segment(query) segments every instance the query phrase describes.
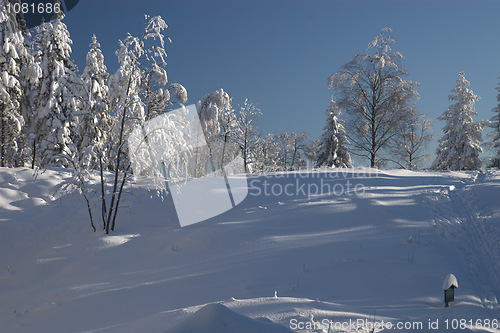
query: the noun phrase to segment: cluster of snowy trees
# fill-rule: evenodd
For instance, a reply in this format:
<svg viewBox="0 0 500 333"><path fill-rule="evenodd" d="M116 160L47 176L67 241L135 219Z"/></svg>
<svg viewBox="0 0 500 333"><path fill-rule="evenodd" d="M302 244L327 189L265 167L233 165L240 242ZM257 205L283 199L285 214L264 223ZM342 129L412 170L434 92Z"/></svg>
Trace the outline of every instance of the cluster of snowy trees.
<svg viewBox="0 0 500 333"><path fill-rule="evenodd" d="M127 36L120 44L120 48L116 52L120 66L115 74L109 75L97 38L92 36L85 68L80 73L71 59L71 38L66 26L59 18L41 25L32 36L28 31L22 29L22 20L6 11L5 0L1 0L1 32L4 45L1 49L2 82L2 115L0 119L0 166L70 167L76 170L97 169L110 170L117 173L117 183L112 185L119 189L131 172L127 154L126 138L131 129L169 110L173 104L180 105L188 100L185 87L175 83L168 85L165 64L164 37L161 32L167 27L161 18L147 18L144 33L141 37ZM246 100L235 109L228 94L221 89L205 96L197 103L198 112L203 122L208 141L222 141L222 155L215 168L227 162L237 149L242 155L247 172L292 170L305 167L305 133L282 134L262 136L256 122L261 113L256 105ZM155 46L145 47L146 40L152 41L156 36Z"/></svg>
<svg viewBox="0 0 500 333"><path fill-rule="evenodd" d="M258 154L259 158L257 162L256 171L261 172L265 172L284 171L304 169L308 166L306 161L309 145L306 141L307 133L302 131L303 132L295 133L268 134L262 138L261 143L258 148Z"/></svg>
<svg viewBox="0 0 500 333"><path fill-rule="evenodd" d="M351 167L351 154L370 160L371 167L380 167L389 162L410 170L420 167L429 156L425 151L427 144L434 137L430 133L430 121L416 111L414 103L419 97L416 82L406 80L407 73L401 63L403 57L398 51L392 51L391 46L395 41L390 28L384 28L367 47L374 52L368 54L357 54L338 71L330 76L327 81L328 87L333 89L337 98L337 103L332 99L326 113L326 123L323 134L316 144L318 150L313 157L317 166L338 167ZM469 83L461 72L457 84L449 98L454 103L438 119L446 122L431 168L437 170L478 170L483 165L480 158L482 135L482 131L485 126L493 127L491 146L495 149L496 155L488 166L500 167L500 105L493 109L496 114L490 121L473 121L472 117L477 115L473 107L478 98L468 87ZM338 119L343 110L347 114L346 120Z"/></svg>
<svg viewBox="0 0 500 333"><path fill-rule="evenodd" d="M389 28L385 28L368 44L369 53L356 55L338 71L331 75L327 81L327 87L333 89L337 98L337 103L332 99L326 113L327 119L323 134L319 142L319 150L316 156L316 166L351 167L350 154L369 160L371 167L380 167L391 161L404 168L413 169L426 158L422 154L426 144L432 138L429 134L429 121L418 114L414 106L415 101L419 96L416 89L418 83L404 79L408 74L402 65L403 56L398 52L392 50L391 45L396 42ZM338 119L343 110L348 118L343 121Z"/></svg>
<svg viewBox="0 0 500 333"><path fill-rule="evenodd" d="M186 89L178 83L169 84L167 80L165 42L163 32L168 26L159 16L151 18L147 16L144 32L140 37L129 35L119 43L119 48L116 52L120 66L115 74L110 75L107 71L97 38L93 35L87 56L85 69L80 73L71 59L71 38L66 26L58 17L37 27L33 36L23 28L22 17L17 17L6 10L5 0L0 0L0 32L3 43L0 49L0 62L2 69L0 80L1 108L0 125L0 166L18 166L45 167L49 166L68 167L74 169L74 181L86 199L92 224L95 228L87 194L89 177L95 172L100 173L103 228L108 232L113 230L123 188L131 174L126 137L132 130L175 105L184 103L187 99ZM112 178L104 175L105 171L112 171Z"/></svg>
<svg viewBox="0 0 500 333"><path fill-rule="evenodd" d="M236 156L241 153L244 163L245 172L255 173L260 172L271 172L303 169L307 167L306 159L309 146L306 140L307 136L306 132L292 133L270 134L264 135L257 125L258 119L262 113L256 105L246 99L242 105L238 105L236 109L232 107L232 100L225 90L221 89L204 96L197 104L197 111L208 143L211 157L214 162L213 170L219 170Z"/></svg>
<svg viewBox="0 0 500 333"><path fill-rule="evenodd" d="M58 18L37 27L33 36L26 30L22 29L20 18L8 13L2 0L0 18L3 45L0 58L2 69L1 91L2 99L0 166L22 166L27 165L43 167L50 166L70 167L95 165L97 160L110 170L120 169L120 159L111 158L122 153L124 136L131 127L153 117L157 112L164 112L175 99L182 103L187 99L186 90L178 84L167 85L164 58L165 54L161 32L167 26L160 17L148 18L144 35L140 38L129 36L120 43L120 48L117 52L120 68L113 76L108 74L97 38L93 35L85 67L81 74L71 59L71 40L66 25ZM161 45L148 50L144 45L145 41L156 37Z"/></svg>

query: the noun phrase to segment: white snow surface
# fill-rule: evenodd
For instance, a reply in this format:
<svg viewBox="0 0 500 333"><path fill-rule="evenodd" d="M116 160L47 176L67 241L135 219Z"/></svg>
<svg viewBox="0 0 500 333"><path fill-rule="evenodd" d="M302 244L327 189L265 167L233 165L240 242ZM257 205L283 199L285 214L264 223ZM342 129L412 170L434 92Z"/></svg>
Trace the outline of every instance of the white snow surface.
<svg viewBox="0 0 500 333"><path fill-rule="evenodd" d="M458 288L458 283L456 277L452 274L448 274L445 279L443 283L442 289L444 290L448 289L452 286L454 286L456 288Z"/></svg>
<svg viewBox="0 0 500 333"><path fill-rule="evenodd" d="M500 332L497 328L473 328L468 321L500 319L500 204L500 172L416 172L397 170L382 171L366 169L278 173L249 177L249 196L234 209L207 221L183 228L179 226L171 198L161 199L140 186L126 186L115 233L92 232L83 198L76 192L61 191L61 184L71 176L65 169L42 171L34 179L32 170L0 168L0 332L167 332L218 333L267 332L347 332L356 330L330 328L310 324L330 320L340 323L358 320L392 322L423 322L423 329L398 331L437 332L427 327L429 321L439 320L440 331L444 331L444 319L467 319L467 329L454 331ZM450 308L445 308L441 285L451 271L461 282ZM308 323L310 328L299 329L290 326L292 322ZM97 196L92 198L96 219L100 214ZM329 184L332 193L317 193L316 188L326 190ZM369 326L359 326L357 332L369 332ZM287 185L288 195L278 192Z"/></svg>
<svg viewBox="0 0 500 333"><path fill-rule="evenodd" d="M236 313L232 311L225 306L217 303L213 303L205 306L192 315L179 325L167 331L170 333L180 333L203 332L234 333L232 332L245 333L265 332L268 333L291 333L292 331L282 326L272 323L266 318L251 319Z"/></svg>

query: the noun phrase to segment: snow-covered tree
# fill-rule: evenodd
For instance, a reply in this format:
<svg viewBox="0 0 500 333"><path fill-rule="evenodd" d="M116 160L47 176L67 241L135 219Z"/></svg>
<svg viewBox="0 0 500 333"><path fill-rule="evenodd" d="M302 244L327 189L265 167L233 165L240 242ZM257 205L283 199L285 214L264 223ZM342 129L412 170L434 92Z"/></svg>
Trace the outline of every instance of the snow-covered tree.
<svg viewBox="0 0 500 333"><path fill-rule="evenodd" d="M78 162L83 164L83 167L92 165L96 165L94 160L98 155L102 157L106 156L101 153L106 145L111 127L110 102L109 104L107 80L109 76L99 44L95 35L93 34L89 52L86 57L86 66L83 71L81 78L83 82L83 101L82 105L83 109L79 116L76 134L77 140ZM107 165L107 160L103 162Z"/></svg>
<svg viewBox="0 0 500 333"><path fill-rule="evenodd" d="M252 167L252 172L273 172L281 170L280 166L279 151L279 147L277 141L277 135L270 133L265 136L258 139L256 145L255 152L254 150L255 160Z"/></svg>
<svg viewBox="0 0 500 333"><path fill-rule="evenodd" d="M29 107L29 85L36 83L40 74L40 69L34 62L29 46L14 14L7 11L6 5L6 1L0 0L0 36L2 43L0 50L0 67L1 71L0 84L0 166L16 166L24 164L24 153L26 142L26 117L25 112Z"/></svg>
<svg viewBox="0 0 500 333"><path fill-rule="evenodd" d="M221 113L225 110L231 109L231 100L228 94L222 88L218 90L203 96L200 101L197 102L197 108L198 116L200 120L202 128L208 141L213 141L221 134L220 121Z"/></svg>
<svg viewBox="0 0 500 333"><path fill-rule="evenodd" d="M280 171L297 170L305 168L307 164L302 154L306 148L305 140L307 137L307 133L302 131L303 132L287 134L289 133L282 133L277 135L276 139L279 147L278 154L278 159L279 167Z"/></svg>
<svg viewBox="0 0 500 333"><path fill-rule="evenodd" d="M239 151L239 150L235 143L237 134L237 120L234 108L233 109L231 105L232 101L230 98L229 106L221 109L219 120L220 124L220 140L222 140L222 148L220 152L219 165L219 169L221 169L225 166L227 162L232 160Z"/></svg>
<svg viewBox="0 0 500 333"><path fill-rule="evenodd" d="M76 72L76 67L70 57L72 40L65 24L59 18L51 22L47 22L36 28L35 42L36 50L35 58L42 70L42 76L37 87L33 92L34 115L30 124L30 130L34 134L33 141L32 160L34 164L39 157L39 166L68 166L68 160L73 158L76 147L73 138L76 114L81 108L81 96L82 83Z"/></svg>
<svg viewBox="0 0 500 333"><path fill-rule="evenodd" d="M268 134L264 137L260 137L256 143L254 152L255 158L251 172L269 172L297 170L307 167L306 157L308 146L306 142L307 132L294 133Z"/></svg>
<svg viewBox="0 0 500 333"><path fill-rule="evenodd" d="M471 84L465 78L464 72L460 72L456 87L451 92L453 93L449 97L450 101L455 101L438 119L447 122L442 130L443 134L439 140L439 144L436 153L436 158L432 164L431 168L437 170L476 170L480 169L482 163L478 155L483 151L480 145L482 138L482 130L486 123L485 121L473 121L472 117L477 115L474 105L479 98L472 90L467 87Z"/></svg>
<svg viewBox="0 0 500 333"><path fill-rule="evenodd" d="M405 80L407 73L401 65L403 57L400 53L391 50L391 46L395 41L390 28L384 28L367 47L374 50L374 54L357 54L340 70L330 76L327 81L328 87L334 89L337 95L338 105L351 117L346 124L349 129L348 135L352 148L351 153L369 159L372 168L377 164L377 157L382 149L387 148L391 139L397 132L398 125L406 119L414 100L419 97L416 89L417 83Z"/></svg>
<svg viewBox="0 0 500 333"><path fill-rule="evenodd" d="M306 141L308 134L304 131L297 133L293 133L289 136L292 149L292 157L290 165L289 170L298 170L306 168L307 164L305 160L303 155L307 146Z"/></svg>
<svg viewBox="0 0 500 333"><path fill-rule="evenodd" d="M210 168L212 172L221 169L225 153L225 149L234 129L235 121L234 110L231 105L231 99L227 93L222 88L218 90L203 96L201 100L197 102L197 111L200 122L208 147L208 152L204 155L202 149L196 152L197 155L196 164L203 167L207 162L210 163Z"/></svg>
<svg viewBox="0 0 500 333"><path fill-rule="evenodd" d="M124 40L119 42L119 48L116 53L120 65L116 73L109 78L109 98L112 112L116 114L112 127L112 134L106 145L110 147L106 150L108 166L114 173L111 196L107 201L105 178L101 177L102 213L106 233L114 229L118 210L123 189L132 172L127 142L128 135L136 128L145 128L146 122L156 115L167 110L168 106L173 104L172 96L177 99L176 104L185 102L187 98L186 88L177 83L168 85L166 65L165 37L163 33L168 26L160 16L150 17L145 15L146 24L142 37L136 37L129 34ZM164 117L165 127L168 131L159 131L160 134L167 132L171 134L169 138L176 137L172 140L162 140L170 146L164 148L165 154L178 148L185 143L182 139L181 132L174 131L175 123L170 117ZM152 167L150 171L153 178L158 179L163 176L160 171ZM147 144L149 140L154 140L150 133L143 133Z"/></svg>
<svg viewBox="0 0 500 333"><path fill-rule="evenodd" d="M308 163L307 162L308 167L311 166L315 166L316 164L317 155L319 150L320 144L320 139L318 139L314 141L309 141L305 146L304 150L304 154L306 158Z"/></svg>
<svg viewBox="0 0 500 333"><path fill-rule="evenodd" d="M329 106L325 112L326 120L326 124L324 128L324 131L319 141L319 149L316 156L316 167L326 166L329 167L346 168L351 167L351 160L347 146L349 142L347 138L345 130L340 121L337 117L341 115L341 109L332 98L330 102Z"/></svg>
<svg viewBox="0 0 500 333"><path fill-rule="evenodd" d="M496 154L490 164L490 167L500 168L500 83L499 86L496 88L498 92L497 99L499 103L496 107L492 109L492 112L496 113L491 119L491 126L494 130L490 133L491 135L491 145L494 150Z"/></svg>
<svg viewBox="0 0 500 333"><path fill-rule="evenodd" d="M187 101L187 91L183 86L177 83L174 83L166 87L167 81L165 81L167 77L165 71L165 76L162 72L163 68L159 68L157 64L153 64L149 70L144 71L142 81L144 86L141 95L144 102L145 112L145 119L148 120L152 119L168 111L173 104L181 105ZM171 97L175 97L176 102L174 104L174 99Z"/></svg>
<svg viewBox="0 0 500 333"><path fill-rule="evenodd" d="M237 141L242 153L243 160L244 162L245 172L252 172L252 166L255 161L255 149L259 138L260 132L256 125L258 117L262 114L259 108L258 108L246 98L243 105L239 105L239 110L236 125Z"/></svg>
<svg viewBox="0 0 500 333"><path fill-rule="evenodd" d="M407 121L403 123L399 129L399 133L394 137L393 150L394 159L390 159L404 169L414 170L420 166L424 161L428 159L430 155L425 153L424 151L429 141L433 139L433 135L430 133L431 129L431 123L430 119L424 119L424 115L419 114L413 111Z"/></svg>
<svg viewBox="0 0 500 333"><path fill-rule="evenodd" d="M120 65L116 73L109 78L109 97L112 109L116 114L110 146L109 159L109 168L113 170L121 169L126 171L130 166L125 139L132 129L142 125L147 121L167 111L174 102L173 96L181 103L187 101L187 93L185 88L177 83L169 84L165 67L167 54L165 48L165 42L171 40L163 35L168 26L160 16L152 17L145 15L146 24L142 37L136 37L129 34L123 41L119 40L119 48L116 53Z"/></svg>

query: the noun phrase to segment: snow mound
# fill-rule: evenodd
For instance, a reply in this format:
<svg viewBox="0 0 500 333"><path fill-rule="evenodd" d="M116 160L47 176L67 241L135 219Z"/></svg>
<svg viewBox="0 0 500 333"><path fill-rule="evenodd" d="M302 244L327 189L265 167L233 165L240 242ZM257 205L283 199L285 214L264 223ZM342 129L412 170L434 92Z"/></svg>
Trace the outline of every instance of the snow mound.
<svg viewBox="0 0 500 333"><path fill-rule="evenodd" d="M453 286L456 288L458 288L458 283L456 277L452 274L448 274L443 283L442 289L445 290Z"/></svg>
<svg viewBox="0 0 500 333"><path fill-rule="evenodd" d="M264 319L252 319L234 312L222 304L214 303L205 306L196 312L179 325L166 332L169 333L204 333L208 332L227 333L291 333L292 331L282 326L273 323Z"/></svg>
<svg viewBox="0 0 500 333"><path fill-rule="evenodd" d="M102 249L110 248L124 244L131 240L133 238L138 237L141 235L139 234L128 234L130 235L110 236L105 236L101 238L104 244L101 248Z"/></svg>

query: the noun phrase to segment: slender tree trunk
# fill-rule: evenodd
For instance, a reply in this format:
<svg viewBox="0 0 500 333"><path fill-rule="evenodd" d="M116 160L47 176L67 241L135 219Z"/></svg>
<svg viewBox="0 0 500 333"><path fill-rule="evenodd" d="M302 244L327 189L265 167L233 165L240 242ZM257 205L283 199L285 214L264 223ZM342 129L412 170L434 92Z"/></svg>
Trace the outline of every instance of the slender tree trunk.
<svg viewBox="0 0 500 333"><path fill-rule="evenodd" d="M106 213L107 209L106 205L105 188L105 183L103 173L102 155L99 156L100 168L100 172L101 192L101 210L103 225L103 230L107 229L106 228Z"/></svg>
<svg viewBox="0 0 500 333"><path fill-rule="evenodd" d="M370 158L372 168L375 168L376 164L376 150L377 146L376 139L376 124L374 115L372 113L371 122L371 132L372 136L371 141L371 160Z"/></svg>
<svg viewBox="0 0 500 333"><path fill-rule="evenodd" d="M116 219L117 214L120 201L125 182L126 182L128 171L128 167L127 170L125 170L122 181L120 187L116 203L116 208L114 211L113 219L112 221L111 230L114 231Z"/></svg>
<svg viewBox="0 0 500 333"><path fill-rule="evenodd" d="M112 198L111 196L110 208L106 223L106 234L109 234L111 220L114 215L113 216L113 211L119 207L117 205L115 208L115 202L117 193L116 192L117 189L120 170L119 171L120 163L120 157L121 147L120 147L118 152L117 161L114 179L113 185Z"/></svg>
<svg viewBox="0 0 500 333"><path fill-rule="evenodd" d="M245 173L248 173L248 169L247 164L248 164L247 160L248 142L248 131L247 127L248 127L247 125L245 129L244 140L243 155L244 163L244 167Z"/></svg>
<svg viewBox="0 0 500 333"><path fill-rule="evenodd" d="M2 167L6 166L5 158L5 154L6 155L4 146L5 144L5 121L3 117L3 116L0 115L0 133L1 131L0 138L0 167Z"/></svg>
<svg viewBox="0 0 500 333"><path fill-rule="evenodd" d="M244 167L245 174L246 173L248 173L248 169L247 164L248 166L247 157L247 143L245 139L243 150Z"/></svg>
<svg viewBox="0 0 500 333"><path fill-rule="evenodd" d="M297 153L296 147L294 147L294 151L292 157L290 168L290 171L293 171L293 169L296 157L296 151Z"/></svg>
<svg viewBox="0 0 500 333"><path fill-rule="evenodd" d="M124 106L122 117L120 125L120 130L118 146L118 151L116 160L115 173L113 185L113 190L110 204L110 208L106 223L106 234L109 234L109 232L112 216L113 218L113 210L115 209L117 210L119 206L118 205L114 206L116 198L116 191L117 189L120 170L121 155L123 142L123 135L125 126L125 122L127 110L127 106ZM131 83L134 70L129 78L126 95L128 97L130 90ZM124 176L124 180L126 179Z"/></svg>
<svg viewBox="0 0 500 333"><path fill-rule="evenodd" d="M89 199L88 198L86 193L86 189L84 181L81 179L80 178L81 185L82 183L82 187L81 189L85 200L87 205L90 221L94 232L96 232L96 228L94 224L92 212Z"/></svg>
<svg viewBox="0 0 500 333"><path fill-rule="evenodd" d="M36 136L33 140L32 149L32 161L31 168L33 169L35 168L36 154Z"/></svg>
<svg viewBox="0 0 500 333"><path fill-rule="evenodd" d="M86 195L84 195L87 205L89 215L91 223L92 229L93 227L94 232L96 232L96 228L94 224L93 219L92 213L89 201Z"/></svg>
<svg viewBox="0 0 500 333"><path fill-rule="evenodd" d="M106 231L107 235L109 232L112 216L113 218L113 210L118 208L118 206L115 207L115 202L117 193L116 192L118 186L118 182L120 170L121 155L123 139L123 134L125 125L126 107L124 107L121 123L120 133L119 137L118 150L115 169L116 167L114 178L112 195L110 204L110 208L106 224Z"/></svg>
<svg viewBox="0 0 500 333"><path fill-rule="evenodd" d="M77 176L77 180L79 184L78 187L82 194L86 202L90 220L91 226L92 227L94 232L96 232L96 228L94 224L92 211L91 207L90 202L87 195L87 190L86 183L80 171L80 167L81 165L73 160L70 160L69 163L73 168L75 173Z"/></svg>
<svg viewBox="0 0 500 333"><path fill-rule="evenodd" d="M224 160L226 147L227 139L227 133L224 137L223 149L222 151L221 164L220 166L221 170L224 170Z"/></svg>

